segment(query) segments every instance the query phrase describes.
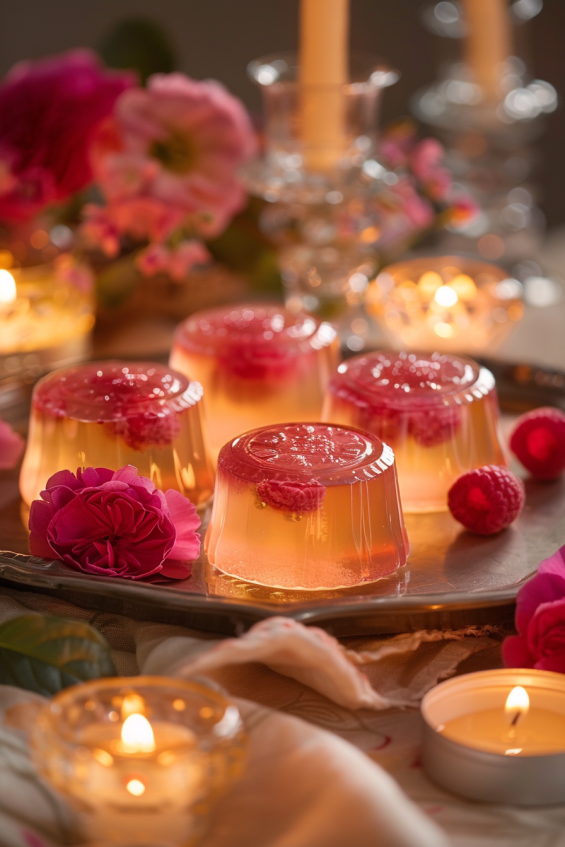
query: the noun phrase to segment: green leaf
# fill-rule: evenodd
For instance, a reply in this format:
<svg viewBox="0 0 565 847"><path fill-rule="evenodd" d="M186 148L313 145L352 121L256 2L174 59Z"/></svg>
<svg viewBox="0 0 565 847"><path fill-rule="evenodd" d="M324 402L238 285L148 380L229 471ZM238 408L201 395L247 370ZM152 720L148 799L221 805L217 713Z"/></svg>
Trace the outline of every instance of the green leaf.
<svg viewBox="0 0 565 847"><path fill-rule="evenodd" d="M65 687L87 680L116 675L109 647L103 636L88 624L48 615L30 614L12 619L0 625L0 684L14 685L50 697Z"/></svg>
<svg viewBox="0 0 565 847"><path fill-rule="evenodd" d="M144 18L129 18L117 24L106 36L100 46L99 51L107 65L112 68L129 69L136 69L143 83L154 73L169 73L175 69L177 63L174 49L166 32L157 22Z"/></svg>

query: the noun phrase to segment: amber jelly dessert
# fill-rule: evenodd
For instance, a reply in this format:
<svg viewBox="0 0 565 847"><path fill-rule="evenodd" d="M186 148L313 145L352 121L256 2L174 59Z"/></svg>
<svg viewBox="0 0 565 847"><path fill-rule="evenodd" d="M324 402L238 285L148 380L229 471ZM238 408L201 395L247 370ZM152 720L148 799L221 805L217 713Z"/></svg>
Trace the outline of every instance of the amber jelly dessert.
<svg viewBox="0 0 565 847"><path fill-rule="evenodd" d="M264 427L248 432L227 443L220 452L212 517L205 541L205 547L210 563L225 573L246 581L283 589L312 590L344 588L369 583L390 575L406 562L408 545L399 498L394 453L375 436L355 429L318 423L293 423Z"/></svg>
<svg viewBox="0 0 565 847"><path fill-rule="evenodd" d="M211 454L215 461L222 446L237 435L254 427L297 420L319 420L326 386L339 361L339 342L336 332L330 325L305 314L295 315L284 308L273 304L251 304L217 308L195 313L177 328L170 363L172 367L201 383L205 392L205 410Z"/></svg>
<svg viewBox="0 0 565 847"><path fill-rule="evenodd" d="M452 484L461 474L484 465L506 465L499 433L499 410L493 374L467 357L436 353L431 354L379 351L353 358L339 367L328 388L324 405L323 417L325 421L358 427L374 434L394 449L398 473L403 510L408 513L447 510L447 493Z"/></svg>
<svg viewBox="0 0 565 847"><path fill-rule="evenodd" d="M201 412L202 386L166 366L152 363L111 361L81 365L55 371L39 381L33 391L28 443L20 478L20 491L27 504L38 497L48 478L59 470L66 469L76 472L78 467L104 467L116 470L128 464L135 466L140 474L149 478L162 490L177 489L197 506L203 506L213 493L213 476L202 432Z"/></svg>

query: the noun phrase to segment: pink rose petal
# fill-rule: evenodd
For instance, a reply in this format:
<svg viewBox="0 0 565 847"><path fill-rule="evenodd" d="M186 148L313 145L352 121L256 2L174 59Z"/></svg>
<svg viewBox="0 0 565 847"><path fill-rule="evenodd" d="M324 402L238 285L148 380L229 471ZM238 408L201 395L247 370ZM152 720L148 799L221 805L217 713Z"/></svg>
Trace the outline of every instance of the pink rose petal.
<svg viewBox="0 0 565 847"><path fill-rule="evenodd" d="M0 469L10 469L16 466L23 452L25 442L21 435L15 432L7 422L0 420Z"/></svg>

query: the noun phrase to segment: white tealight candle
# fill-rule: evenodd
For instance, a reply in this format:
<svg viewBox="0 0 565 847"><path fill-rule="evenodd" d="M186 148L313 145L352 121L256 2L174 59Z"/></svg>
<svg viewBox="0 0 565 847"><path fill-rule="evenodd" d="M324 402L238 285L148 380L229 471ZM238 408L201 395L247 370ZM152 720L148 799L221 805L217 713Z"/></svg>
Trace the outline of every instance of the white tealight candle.
<svg viewBox="0 0 565 847"><path fill-rule="evenodd" d="M532 670L494 670L460 676L439 685L427 694L421 705L424 722L423 753L424 769L433 780L450 791L475 799L517 805L549 805L565 802L565 677L561 674Z"/></svg>

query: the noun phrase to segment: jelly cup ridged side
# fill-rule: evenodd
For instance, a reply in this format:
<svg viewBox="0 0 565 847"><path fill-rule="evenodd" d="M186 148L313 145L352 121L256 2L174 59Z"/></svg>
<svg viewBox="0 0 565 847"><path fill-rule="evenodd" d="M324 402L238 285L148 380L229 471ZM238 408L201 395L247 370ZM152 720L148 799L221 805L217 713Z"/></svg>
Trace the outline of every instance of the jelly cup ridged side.
<svg viewBox="0 0 565 847"><path fill-rule="evenodd" d="M171 488L179 491L198 507L205 505L213 493L213 477L203 433L200 401L192 396L188 402L182 398L165 403L160 410L162 417L150 418L142 432L145 442L141 444L139 431L134 428L132 436L131 418L125 417L113 421L81 420L75 409L73 418L56 412L35 401L35 392L30 418L28 442L20 477L20 489L23 499L28 505L39 496L49 477L60 470L67 469L75 473L78 467L107 467L114 470L129 464L135 466L140 474L151 479L158 489L166 490Z"/></svg>
<svg viewBox="0 0 565 847"><path fill-rule="evenodd" d="M216 481L216 490L212 516L204 545L210 563L228 575L247 581L276 588L311 591L353 587L381 579L393 573L406 562L408 544L400 506L397 478L392 451L385 447L388 464L382 463L383 470L376 475L359 473L359 480L326 485L324 497L318 507L311 511L296 513L275 508L261 501L256 483L240 478L219 465Z"/></svg>
<svg viewBox="0 0 565 847"><path fill-rule="evenodd" d="M451 403L422 409L408 404L395 415L390 434L395 453L403 510L408 513L418 513L447 510L447 492L455 480L466 471L488 464L506 465L506 460L499 431L499 411L494 379L489 371L483 368L474 388L452 399ZM371 409L337 394L334 385L330 385L325 398L322 416L324 421L347 426L354 426L380 436L386 423L381 415L373 413ZM423 422L423 426L435 416L443 414L447 416L445 430L440 436L427 438L413 423L415 413Z"/></svg>

